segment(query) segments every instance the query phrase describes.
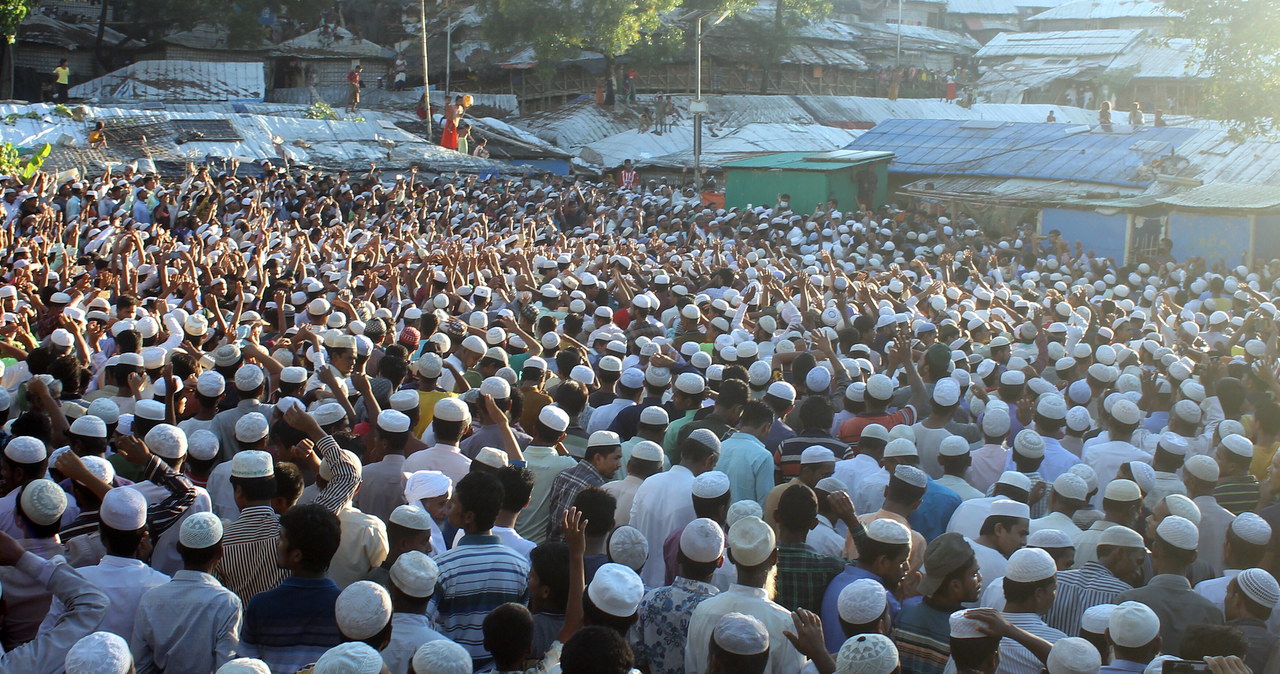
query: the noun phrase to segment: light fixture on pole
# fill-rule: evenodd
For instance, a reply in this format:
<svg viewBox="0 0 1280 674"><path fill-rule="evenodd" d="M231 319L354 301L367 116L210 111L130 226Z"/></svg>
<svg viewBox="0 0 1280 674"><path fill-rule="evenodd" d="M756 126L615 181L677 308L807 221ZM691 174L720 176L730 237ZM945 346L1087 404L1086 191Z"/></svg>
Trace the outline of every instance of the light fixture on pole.
<svg viewBox="0 0 1280 674"><path fill-rule="evenodd" d="M462 19L458 18L448 23L446 30L446 77L445 96L451 95L451 67L453 58L452 47L452 31L461 23Z"/></svg>
<svg viewBox="0 0 1280 674"><path fill-rule="evenodd" d="M702 187L701 152L702 148L702 119L708 108L706 101L702 97L702 20L716 15L716 11L708 10L694 10L680 17L682 24L693 20L695 28L695 85L696 93L695 100L690 103L689 109L693 116L694 128L693 148L694 154L694 177L695 187L700 191ZM725 20L731 13L726 10L717 17L712 25L717 25Z"/></svg>

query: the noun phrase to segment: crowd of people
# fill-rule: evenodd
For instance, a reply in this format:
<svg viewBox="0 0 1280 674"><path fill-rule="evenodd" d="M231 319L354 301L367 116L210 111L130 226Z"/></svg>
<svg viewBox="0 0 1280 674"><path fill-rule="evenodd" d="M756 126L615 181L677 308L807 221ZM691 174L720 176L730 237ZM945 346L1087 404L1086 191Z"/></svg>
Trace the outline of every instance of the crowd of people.
<svg viewBox="0 0 1280 674"><path fill-rule="evenodd" d="M1171 658L1198 662L1173 671L1277 672L1275 527L1280 525L1277 264L1231 267L1195 259L1126 265L1025 228L1002 236L972 220L828 202L807 213L789 200L726 210L702 205L693 189L635 178L625 187L551 175L517 178L329 173L233 163L166 179L129 170L67 180L2 176L4 276L0 288L0 579L0 672L401 674L530 673L1115 674L1160 671Z"/></svg>

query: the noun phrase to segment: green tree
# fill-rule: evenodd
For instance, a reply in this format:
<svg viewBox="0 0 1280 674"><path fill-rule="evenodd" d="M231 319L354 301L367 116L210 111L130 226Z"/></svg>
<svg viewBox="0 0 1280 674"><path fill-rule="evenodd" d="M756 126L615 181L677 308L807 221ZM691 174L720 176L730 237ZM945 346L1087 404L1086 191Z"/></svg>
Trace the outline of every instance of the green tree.
<svg viewBox="0 0 1280 674"><path fill-rule="evenodd" d="M0 35L3 39L4 45L3 59L0 63L0 82L4 82L5 98L12 98L14 85L13 78L14 62L13 48L19 26L31 9L35 8L36 0L0 0Z"/></svg>
<svg viewBox="0 0 1280 674"><path fill-rule="evenodd" d="M754 55L755 65L761 68L760 95L767 94L772 84L773 75L782 59L797 42L802 29L813 22L826 18L832 10L832 0L775 0L767 18L762 11L741 16L737 29Z"/></svg>
<svg viewBox="0 0 1280 674"><path fill-rule="evenodd" d="M1280 131L1280 24L1280 4L1273 0L1166 0L1166 7L1182 14L1183 18L1175 26L1175 35L1192 38L1198 47L1193 62L1204 76L1204 114L1228 122L1236 133L1248 135L1273 135Z"/></svg>

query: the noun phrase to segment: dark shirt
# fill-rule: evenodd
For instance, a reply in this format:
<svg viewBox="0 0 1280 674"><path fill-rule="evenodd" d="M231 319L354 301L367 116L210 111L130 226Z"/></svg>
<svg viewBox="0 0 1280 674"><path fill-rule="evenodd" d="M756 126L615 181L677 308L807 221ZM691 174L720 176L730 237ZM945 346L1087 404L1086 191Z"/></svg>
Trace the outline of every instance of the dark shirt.
<svg viewBox="0 0 1280 674"><path fill-rule="evenodd" d="M280 671L297 663L296 670L316 660L328 649L347 640L340 633L336 620L335 603L341 591L331 578L304 578L289 576L275 589L262 592L252 598L246 609L241 639L248 650L271 666L273 671Z"/></svg>

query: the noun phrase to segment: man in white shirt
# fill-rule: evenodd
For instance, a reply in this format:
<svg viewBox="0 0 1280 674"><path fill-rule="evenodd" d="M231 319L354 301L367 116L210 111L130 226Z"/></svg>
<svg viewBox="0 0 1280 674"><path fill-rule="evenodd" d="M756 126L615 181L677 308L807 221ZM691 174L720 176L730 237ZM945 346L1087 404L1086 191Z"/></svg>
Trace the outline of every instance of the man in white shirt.
<svg viewBox="0 0 1280 674"><path fill-rule="evenodd" d="M441 398L435 405L431 427L434 432L436 442L434 446L415 452L405 460L403 471L407 473L411 473L423 470L438 470L448 476L455 485L470 472L471 460L462 454L458 445L466 429L471 425L471 415L466 403L457 397Z"/></svg>
<svg viewBox="0 0 1280 674"><path fill-rule="evenodd" d="M1133 433L1142 421L1143 416L1136 404L1126 398L1113 403L1111 411L1111 422L1109 430L1110 440L1086 446L1083 451L1082 460L1095 471L1099 484L1108 484L1115 479L1120 466L1131 461L1139 461L1150 464L1153 457L1130 442ZM1096 508L1101 506L1102 495L1095 495L1093 504Z"/></svg>
<svg viewBox="0 0 1280 674"><path fill-rule="evenodd" d="M1050 512L1045 516L1032 520L1030 524L1030 534L1045 529L1057 530L1065 533L1073 542L1082 532L1072 521L1073 514L1086 504L1088 487L1083 479L1073 473L1063 473L1054 481L1050 492L1048 505Z"/></svg>
<svg viewBox="0 0 1280 674"><path fill-rule="evenodd" d="M1218 464L1213 457L1202 455L1189 457L1184 464L1183 477L1187 490L1187 495L1200 510L1200 545L1197 551L1197 560L1205 562L1214 570L1222 570L1224 566L1225 537L1229 525L1236 516L1218 503L1213 493L1220 476Z"/></svg>
<svg viewBox="0 0 1280 674"><path fill-rule="evenodd" d="M635 368L628 368L622 372L618 381L615 385L615 399L611 402L594 409L587 426L585 430L588 435L600 430L609 430L614 419L622 409L636 405L643 391L645 378L642 370Z"/></svg>
<svg viewBox="0 0 1280 674"><path fill-rule="evenodd" d="M982 577L994 579L1004 577L1009 556L1025 546L1028 533L1029 517L1029 509L1026 504L1006 499L1001 499L992 503L990 513L982 525L980 534L977 539L965 538L974 552Z"/></svg>
<svg viewBox="0 0 1280 674"><path fill-rule="evenodd" d="M938 450L938 460L943 472L942 476L934 481L954 491L964 501L985 497L963 477L971 465L970 444L964 437L952 435L946 438L941 443Z"/></svg>
<svg viewBox="0 0 1280 674"><path fill-rule="evenodd" d="M627 474L625 478L605 483L601 488L612 495L616 499L615 526L621 526L630 524L631 511L635 496L643 482L651 476L662 472L665 455L660 445L654 442L642 440L633 447L626 469Z"/></svg>
<svg viewBox="0 0 1280 674"><path fill-rule="evenodd" d="M1128 526L1135 521L1142 507L1142 494L1137 484L1130 480L1122 479L1115 479L1108 484L1103 492L1102 501L1104 519L1095 522L1075 539L1076 556L1073 568L1082 568L1086 562L1097 561L1097 548L1102 531L1112 526L1121 525Z"/></svg>
<svg viewBox="0 0 1280 674"><path fill-rule="evenodd" d="M694 478L702 473L713 469L719 459L720 441L709 429L697 429L689 434L680 447L681 462L666 472L651 476L639 486L633 502L629 524L644 534L651 550L641 574L646 584L652 588L665 585L665 568L662 545L672 531L695 519L691 493Z"/></svg>

